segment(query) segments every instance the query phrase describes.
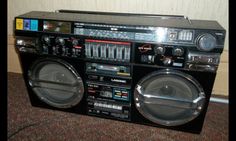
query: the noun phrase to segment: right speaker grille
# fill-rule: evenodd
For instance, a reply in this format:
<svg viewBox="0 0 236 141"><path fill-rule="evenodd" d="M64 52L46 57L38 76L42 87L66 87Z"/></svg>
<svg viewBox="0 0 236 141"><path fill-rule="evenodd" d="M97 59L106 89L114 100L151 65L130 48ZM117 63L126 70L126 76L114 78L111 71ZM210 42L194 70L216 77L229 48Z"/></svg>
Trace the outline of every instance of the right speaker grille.
<svg viewBox="0 0 236 141"><path fill-rule="evenodd" d="M155 123L167 126L175 126L184 124L192 120L198 116L203 108L205 101L205 95L202 88L196 80L189 75L185 74L185 73L174 70L164 69L166 70L158 71L154 72L142 78L135 87L134 96L135 105L139 112L146 118Z"/></svg>

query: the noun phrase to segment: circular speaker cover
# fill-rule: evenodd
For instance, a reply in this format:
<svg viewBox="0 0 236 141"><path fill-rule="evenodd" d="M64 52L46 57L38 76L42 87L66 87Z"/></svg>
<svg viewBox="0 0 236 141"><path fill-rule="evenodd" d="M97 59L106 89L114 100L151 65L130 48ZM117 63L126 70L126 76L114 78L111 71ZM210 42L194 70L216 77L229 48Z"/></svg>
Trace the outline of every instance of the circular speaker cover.
<svg viewBox="0 0 236 141"><path fill-rule="evenodd" d="M135 105L138 111L146 118L155 123L167 126L175 126L184 124L192 120L198 116L203 108L205 101L205 95L202 88L196 80L191 76L181 72L173 70L165 69L166 70L157 71L147 75L140 80L136 86L134 93L134 99Z"/></svg>
<svg viewBox="0 0 236 141"><path fill-rule="evenodd" d="M34 92L41 100L50 105L57 108L69 108L74 106L78 104L81 100L83 96L84 92L84 87L83 82L80 76L72 66L66 62L62 60L58 59L43 59L35 62L32 66L28 73L29 81L29 83L31 87Z"/></svg>

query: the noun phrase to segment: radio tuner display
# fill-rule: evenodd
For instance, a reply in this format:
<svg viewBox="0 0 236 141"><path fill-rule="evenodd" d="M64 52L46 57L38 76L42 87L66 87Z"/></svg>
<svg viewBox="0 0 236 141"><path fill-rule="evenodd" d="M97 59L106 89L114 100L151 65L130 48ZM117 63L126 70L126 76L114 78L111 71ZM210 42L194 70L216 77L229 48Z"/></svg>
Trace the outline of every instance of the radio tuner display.
<svg viewBox="0 0 236 141"><path fill-rule="evenodd" d="M66 34L70 34L71 32L71 23L69 22L53 21L44 21L43 24L43 31L52 32L62 33Z"/></svg>

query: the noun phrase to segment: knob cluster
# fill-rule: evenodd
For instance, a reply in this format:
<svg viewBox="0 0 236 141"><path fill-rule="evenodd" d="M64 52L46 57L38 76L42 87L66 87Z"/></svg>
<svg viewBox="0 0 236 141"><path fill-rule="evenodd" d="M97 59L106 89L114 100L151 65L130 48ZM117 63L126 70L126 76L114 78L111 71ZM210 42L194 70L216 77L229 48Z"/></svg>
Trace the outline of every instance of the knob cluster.
<svg viewBox="0 0 236 141"><path fill-rule="evenodd" d="M181 47L174 47L172 50L172 55L175 56L182 56L184 53L184 49ZM162 46L158 46L154 48L154 51L156 55L164 55L166 51L166 48Z"/></svg>
<svg viewBox="0 0 236 141"><path fill-rule="evenodd" d="M80 44L79 39L75 38L65 37L56 37L47 35L43 35L41 39L42 45L42 49L41 49L43 54L49 54L63 56L68 56L77 57L82 55L82 48Z"/></svg>
<svg viewBox="0 0 236 141"><path fill-rule="evenodd" d="M42 36L42 42L45 44L49 45L55 43L58 45L64 46L66 44L67 40L65 38L61 37L56 37L56 38L45 35L46 36ZM71 39L71 43L73 46L77 46L78 44L78 40L73 38Z"/></svg>

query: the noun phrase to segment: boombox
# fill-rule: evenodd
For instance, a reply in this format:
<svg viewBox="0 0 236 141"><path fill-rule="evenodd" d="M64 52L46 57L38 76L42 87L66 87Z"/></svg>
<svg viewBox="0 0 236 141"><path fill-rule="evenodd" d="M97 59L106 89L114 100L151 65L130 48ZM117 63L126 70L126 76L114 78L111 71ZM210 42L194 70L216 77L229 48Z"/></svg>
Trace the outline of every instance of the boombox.
<svg viewBox="0 0 236 141"><path fill-rule="evenodd" d="M45 108L123 121L177 130L195 133L200 133L202 128L213 86L222 51L223 51L225 36L225 31L216 21L196 20L191 20L183 16L141 14L123 13L115 13L80 11L73 11L62 10L55 12L50 12L34 11L15 17L15 29L16 47L20 60L23 73L24 79L32 105Z"/></svg>

